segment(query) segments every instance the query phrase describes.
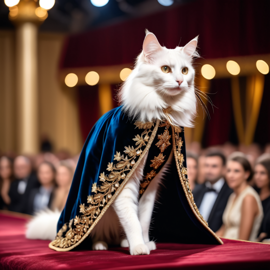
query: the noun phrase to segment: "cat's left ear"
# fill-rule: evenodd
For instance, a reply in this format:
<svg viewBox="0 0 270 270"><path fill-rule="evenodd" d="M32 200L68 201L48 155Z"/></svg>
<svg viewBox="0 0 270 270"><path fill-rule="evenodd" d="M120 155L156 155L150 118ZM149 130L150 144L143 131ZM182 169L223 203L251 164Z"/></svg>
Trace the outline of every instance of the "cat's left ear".
<svg viewBox="0 0 270 270"><path fill-rule="evenodd" d="M198 36L197 36L184 46L183 51L184 53L190 57L197 56L198 56L198 52L197 54L196 50L198 42Z"/></svg>
<svg viewBox="0 0 270 270"><path fill-rule="evenodd" d="M155 35L147 30L146 33L146 35L143 44L143 53L144 57L147 62L151 62L151 61L153 58L154 54L161 50L162 50L162 48L159 43Z"/></svg>

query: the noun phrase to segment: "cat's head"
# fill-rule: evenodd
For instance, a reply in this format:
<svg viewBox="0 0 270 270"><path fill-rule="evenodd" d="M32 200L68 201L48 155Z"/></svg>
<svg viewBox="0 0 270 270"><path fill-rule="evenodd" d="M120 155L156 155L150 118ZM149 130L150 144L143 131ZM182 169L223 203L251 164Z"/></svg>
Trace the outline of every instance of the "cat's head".
<svg viewBox="0 0 270 270"><path fill-rule="evenodd" d="M193 58L198 56L196 49L198 41L196 37L183 47L177 47L174 49L168 49L160 45L156 37L153 33L147 31L143 44L143 49L137 59L134 69L123 85L119 95L124 109L130 116L135 117L141 121L151 121L157 119L161 120L166 118L164 113L164 109L171 108L169 115L173 123L180 126L191 127L193 118L196 113L196 100L194 84L195 71L192 65Z"/></svg>

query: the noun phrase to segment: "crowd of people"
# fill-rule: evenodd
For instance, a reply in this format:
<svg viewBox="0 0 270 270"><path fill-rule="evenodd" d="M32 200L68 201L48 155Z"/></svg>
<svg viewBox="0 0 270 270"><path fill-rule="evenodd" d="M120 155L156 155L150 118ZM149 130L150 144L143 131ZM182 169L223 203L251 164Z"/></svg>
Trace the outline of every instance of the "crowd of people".
<svg viewBox="0 0 270 270"><path fill-rule="evenodd" d="M48 208L52 210L57 210L61 211L64 207L67 198L76 164L73 159L61 160L51 153L38 154L34 159L27 156L18 156L13 159L8 156L2 156L0 159L0 209L7 210L32 215L40 210Z"/></svg>
<svg viewBox="0 0 270 270"><path fill-rule="evenodd" d="M248 148L240 147L237 149L228 144L222 146L201 150L200 148L192 146L188 148L187 157L187 167L190 186L193 191L194 199L199 210L211 229L219 236L227 238L254 241L269 241L270 235L270 154L267 146L263 152L257 145L253 145Z"/></svg>
<svg viewBox="0 0 270 270"><path fill-rule="evenodd" d="M256 144L248 147L236 147L230 144L206 149L201 149L199 144L194 143L187 146L187 167L190 186L193 191L194 199L202 215L210 227L218 236L228 238L255 241L269 241L270 235L270 153L268 145L263 152ZM32 215L39 211L47 208L60 211L64 208L72 180L78 157L67 157L64 153L56 155L46 151L33 157L25 156L17 156L13 158L4 154L0 158L0 209L5 209L11 211Z"/></svg>

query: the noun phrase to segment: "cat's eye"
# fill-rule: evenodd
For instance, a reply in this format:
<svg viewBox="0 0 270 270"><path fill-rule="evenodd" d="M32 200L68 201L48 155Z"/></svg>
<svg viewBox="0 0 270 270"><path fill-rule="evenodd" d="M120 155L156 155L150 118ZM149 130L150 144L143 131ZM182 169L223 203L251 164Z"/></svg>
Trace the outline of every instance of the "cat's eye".
<svg viewBox="0 0 270 270"><path fill-rule="evenodd" d="M188 69L189 68L185 67L183 68L182 69L182 74L187 75L188 73Z"/></svg>
<svg viewBox="0 0 270 270"><path fill-rule="evenodd" d="M162 66L161 68L162 72L166 73L170 73L171 72L171 68L170 67L165 65L166 66Z"/></svg>

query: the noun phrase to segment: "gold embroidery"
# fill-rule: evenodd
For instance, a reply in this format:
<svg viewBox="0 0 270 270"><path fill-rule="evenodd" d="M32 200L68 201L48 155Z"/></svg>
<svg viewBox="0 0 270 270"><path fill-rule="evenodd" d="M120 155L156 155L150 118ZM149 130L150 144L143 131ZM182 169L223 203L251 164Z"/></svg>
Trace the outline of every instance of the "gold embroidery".
<svg viewBox="0 0 270 270"><path fill-rule="evenodd" d="M140 195L142 195L150 183L152 179L157 175L156 171L162 164L165 160L163 159L167 156L163 156L163 154L162 154L171 143L170 142L171 136L169 132L169 129L170 125L168 121L164 121L160 123L159 127L166 127L165 132L164 130L163 134L158 135L158 137L159 141L155 144L160 150L161 152L156 158L156 155L152 161L151 159L152 164L149 166L151 167L155 169L155 170L153 170L145 176L144 180L140 185Z"/></svg>
<svg viewBox="0 0 270 270"><path fill-rule="evenodd" d="M200 213L195 203L193 195L189 185L189 181L187 175L187 167L186 169L183 165L184 159L184 155L181 153L182 149L183 143L182 139L179 134L179 129L175 129L175 143L176 147L175 151L176 157L176 161L178 164L180 171L180 178L183 182L184 183L184 187L183 188L187 191L188 195L188 200L190 200L192 206L196 213L204 224L207 226L208 226L208 224L204 219Z"/></svg>
<svg viewBox="0 0 270 270"><path fill-rule="evenodd" d="M97 184L95 183L93 183L91 192L96 193L97 193Z"/></svg>
<svg viewBox="0 0 270 270"><path fill-rule="evenodd" d="M170 141L171 135L169 133L168 129L165 129L164 133L160 135L158 135L158 137L159 141L156 144L156 146L160 148L161 152L163 153L169 145L171 145Z"/></svg>
<svg viewBox="0 0 270 270"><path fill-rule="evenodd" d="M150 167L153 167L156 171L160 165L166 160L163 159L167 156L165 156L161 153L156 157L155 155L154 160L151 160L152 164L151 163Z"/></svg>
<svg viewBox="0 0 270 270"><path fill-rule="evenodd" d="M107 174L104 172L100 173L99 178L101 185L97 187L97 183L93 183L91 192L96 194L88 195L87 200L88 205L82 204L79 207L79 211L82 215L76 217L69 222L69 230L63 238L62 236L67 226L66 224L60 229L54 241L50 244L55 247L68 248L77 243L88 231L90 227L100 214L103 208L111 199L120 185L119 182L125 179L127 175L132 169L132 168L136 163L136 159L143 153L142 148L149 140L149 135L152 131L151 129L155 124L151 122L143 123L138 121L134 123L137 128L145 130L139 135L138 133L133 140L135 142L135 146L126 146L124 151L125 155L118 152L114 155L114 162L109 162L106 170L111 173ZM72 228L72 223L76 227Z"/></svg>
<svg viewBox="0 0 270 270"><path fill-rule="evenodd" d="M149 180L155 177L156 175L156 173L153 169L149 174L148 172L145 178L148 180Z"/></svg>

